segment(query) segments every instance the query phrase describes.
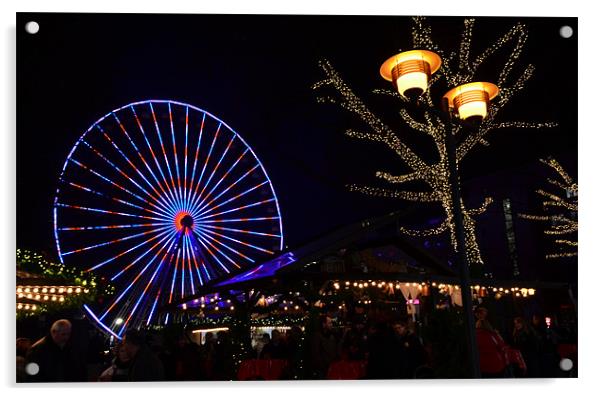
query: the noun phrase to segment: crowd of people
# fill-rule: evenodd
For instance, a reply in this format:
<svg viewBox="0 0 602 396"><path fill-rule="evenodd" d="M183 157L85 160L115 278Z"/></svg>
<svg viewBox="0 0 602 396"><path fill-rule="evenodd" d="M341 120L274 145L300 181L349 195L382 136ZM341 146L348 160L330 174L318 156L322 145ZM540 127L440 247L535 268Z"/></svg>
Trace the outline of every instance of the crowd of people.
<svg viewBox="0 0 602 396"><path fill-rule="evenodd" d="M549 325L545 323L540 315L533 315L530 322L521 317L514 317L512 332L505 338L493 327L488 319L488 310L482 306L475 310L476 318L476 335L479 352L481 373L485 377L555 377L560 375L559 366L560 356L558 350L558 346L560 339L559 334ZM521 354L513 356L513 351L517 351Z"/></svg>
<svg viewBox="0 0 602 396"><path fill-rule="evenodd" d="M133 330L127 331L121 341L104 351L97 370L89 370L89 355L78 349L71 341L72 325L68 320L62 319L53 323L48 334L35 342L25 338L17 338L17 382L147 381L191 381L236 379L240 361L236 361L234 340L228 331L206 332L203 344L194 343L184 331L171 340L154 341L148 334ZM295 326L284 331L275 329L256 340L253 352L239 359L277 360L285 363L279 379L331 379L344 378L387 379L432 378L436 376L432 356L432 346L424 342L411 319L383 321L354 320L345 324L335 323L329 316L322 316L311 331ZM482 377L552 377L558 375L558 335L536 315L529 322L520 316L514 319L512 333L504 337L490 323L487 309L480 307L476 309L476 339L479 351Z"/></svg>

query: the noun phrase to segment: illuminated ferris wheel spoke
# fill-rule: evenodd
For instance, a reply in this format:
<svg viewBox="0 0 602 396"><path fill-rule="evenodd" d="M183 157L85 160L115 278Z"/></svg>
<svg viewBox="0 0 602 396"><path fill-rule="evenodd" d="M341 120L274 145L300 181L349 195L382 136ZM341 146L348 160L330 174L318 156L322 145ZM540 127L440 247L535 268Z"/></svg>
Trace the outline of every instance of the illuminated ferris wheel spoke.
<svg viewBox="0 0 602 396"><path fill-rule="evenodd" d="M219 194L210 201L205 204L201 207L196 210L195 212L199 212L203 210L229 191L244 179L255 170L259 167L259 163L246 172L235 181L232 183L225 189Z"/></svg>
<svg viewBox="0 0 602 396"><path fill-rule="evenodd" d="M199 265L197 261L196 254L194 254L194 248L189 234L186 236L188 243L188 245L192 254L192 259L195 265L196 270L200 285L203 286L204 284L200 271ZM201 265L207 277L207 279L209 279L209 275L206 268L205 264L201 261ZM199 258L200 262L201 258Z"/></svg>
<svg viewBox="0 0 602 396"><path fill-rule="evenodd" d="M271 198L264 200L250 204L241 206L228 210L222 212L216 213L206 216L201 217L199 218L203 221L206 219L238 211L253 207L254 207L267 203L272 202L276 199L272 198Z"/></svg>
<svg viewBox="0 0 602 396"><path fill-rule="evenodd" d="M133 184L139 189L158 203L162 205L161 208L153 203L149 202L151 205L159 210L165 211L169 211L168 206L165 206L165 202L160 202L158 198L155 197L138 183L128 175L119 167L107 158L90 144L84 140L82 142L100 158L108 164L119 173L127 180ZM148 201L136 195L136 197L140 199L144 202Z"/></svg>
<svg viewBox="0 0 602 396"><path fill-rule="evenodd" d="M192 192L191 196L194 201L195 198L202 180L212 153L218 136L220 131L221 127L222 124L220 123L217 129L211 144L210 147L209 151L205 159L205 161L195 188L193 194ZM189 201L185 207L190 208L190 202Z"/></svg>
<svg viewBox="0 0 602 396"><path fill-rule="evenodd" d="M148 326L150 323L152 318L158 302L161 294L161 287L159 287L155 298L149 315L146 322L146 326Z"/></svg>
<svg viewBox="0 0 602 396"><path fill-rule="evenodd" d="M160 187L162 187L154 171L153 171L144 157L141 151L131 138L123 125L116 114L112 113L113 117L119 126L124 135L126 136L132 146L138 157L144 165L161 190L162 194L157 190L155 185L151 183L145 178L144 179L149 185L153 191L159 198L157 198L151 194L150 197L159 202L160 199L162 203L168 207L173 206L173 201L167 198L163 198L165 195L165 191ZM134 166L137 172L142 176L142 172L138 171L138 167Z"/></svg>
<svg viewBox="0 0 602 396"><path fill-rule="evenodd" d="M176 142L174 129L172 112L171 103L168 102L168 106L170 126L172 139L172 144L174 156L174 160L176 172L177 181L179 196L180 201L183 202L184 198L183 196L180 176L178 160L177 157Z"/></svg>
<svg viewBox="0 0 602 396"><path fill-rule="evenodd" d="M164 257L159 263L159 264L155 270L151 278L147 283L146 286L137 301L135 305L128 316L119 333L120 336L127 327L129 322L138 308L142 300L145 296L149 288L152 284L156 276L164 262L164 259L167 254L167 251Z"/></svg>
<svg viewBox="0 0 602 396"><path fill-rule="evenodd" d="M215 226L207 224L203 224L202 228L208 228L226 231L229 231L239 233L249 234L254 235L271 237L275 238L279 238L282 236L281 235L259 232L248 230L231 228L218 226Z"/></svg>
<svg viewBox="0 0 602 396"><path fill-rule="evenodd" d="M184 140L185 138L184 153L184 169L183 192L183 199L185 203L187 200L186 191L187 193L187 179L188 171L187 173L188 157L188 140L189 118L189 109L186 105L185 125Z"/></svg>
<svg viewBox="0 0 602 396"><path fill-rule="evenodd" d="M177 277L178 269L177 261L176 260L174 267L171 285L169 298L168 302L171 303L173 300L174 291L176 278Z"/></svg>
<svg viewBox="0 0 602 396"><path fill-rule="evenodd" d="M128 285L113 302L99 318L102 321L110 312L122 299L128 292L138 281L142 277L146 271L152 264L160 255L163 250L171 243L172 247L174 240L170 238L155 254L147 263L143 268L138 274ZM166 252L170 252L168 248Z"/></svg>
<svg viewBox="0 0 602 396"><path fill-rule="evenodd" d="M182 265L181 272L180 281L181 279L180 286L181 286L180 293L181 297L185 296L184 295L184 281L183 283L184 277L184 263L182 260ZM176 253L176 260L175 262L176 272L178 271L180 260L180 256L181 250L177 250Z"/></svg>
<svg viewBox="0 0 602 396"><path fill-rule="evenodd" d="M153 185L135 165L129 158L118 146L110 137L106 131L98 124L95 126L100 130L103 135L122 157L130 166L148 185L154 193L160 196L156 189Z"/></svg>
<svg viewBox="0 0 602 396"><path fill-rule="evenodd" d="M160 218L148 216L138 215L133 214L129 213L107 210L95 208L83 207L84 206L66 204L56 202L55 206L59 207L63 207L73 209L84 211L88 211L101 213L114 215L118 216L122 216L140 218L161 221L165 218Z"/></svg>
<svg viewBox="0 0 602 396"><path fill-rule="evenodd" d="M59 231L73 231L94 230L110 229L131 228L138 228L147 227L162 226L170 223L162 222L164 223L155 223L133 224L127 224L96 226L67 227L58 228Z"/></svg>
<svg viewBox="0 0 602 396"><path fill-rule="evenodd" d="M204 233L203 236L210 239L215 242L219 244L232 252L245 259L252 263L256 261L252 259L235 249L223 242L213 237L207 233Z"/></svg>
<svg viewBox="0 0 602 396"><path fill-rule="evenodd" d="M146 201L144 198L136 194L105 176L88 167L84 164L80 162L73 158L70 158L69 161L76 164L81 168L88 171L98 177L112 185L133 196L144 202Z"/></svg>
<svg viewBox="0 0 602 396"><path fill-rule="evenodd" d="M173 231L168 229L168 230L162 232L118 254L88 269L87 271L91 271L96 270L109 263L137 249L150 243L158 238L163 237L163 239L158 242L149 249L148 249L140 256L135 260L129 264L116 274L111 277L111 281L115 281L116 279L130 268L134 266L139 260L147 254L151 252L155 247L170 236L166 235Z"/></svg>
<svg viewBox="0 0 602 396"><path fill-rule="evenodd" d="M195 154L194 162L192 168L192 170L187 198L185 204L186 207L189 208L189 202L191 198L192 194L193 185L194 183L198 160L202 139L204 126L206 117L206 113L204 113L201 121L201 125L199 131L199 137L197 143Z"/></svg>
<svg viewBox="0 0 602 396"><path fill-rule="evenodd" d="M202 209L205 202L227 177L230 173L242 159L250 149L246 148L240 155L236 160L230 167L213 186L211 189L195 206Z"/></svg>
<svg viewBox="0 0 602 396"><path fill-rule="evenodd" d="M168 228L168 225L162 229L160 228L146 231L136 234L108 241L96 244L86 247L66 252L63 253L64 256L85 251L104 246L121 242L128 240L137 238L154 233L155 233Z"/></svg>
<svg viewBox="0 0 602 396"><path fill-rule="evenodd" d="M154 301L147 319L146 322L147 327L150 323L160 298L163 290L164 290L164 286L165 282L167 279L167 277L163 276L157 288L157 290Z"/></svg>
<svg viewBox="0 0 602 396"><path fill-rule="evenodd" d="M195 206L198 201L202 198L205 191L207 187L213 178L217 170L222 163L223 160L225 156L229 150L237 135L233 135L231 139L222 154L220 158L217 162L209 177L205 183L200 193L196 196L191 205L191 207Z"/></svg>
<svg viewBox="0 0 602 396"><path fill-rule="evenodd" d="M266 217L246 218L224 219L203 220L203 224L210 223L221 223L238 222L259 221L272 220L276 220L280 218L276 216L269 216L271 217Z"/></svg>
<svg viewBox="0 0 602 396"><path fill-rule="evenodd" d="M143 156L140 150L131 138L123 125L114 111L112 114L115 120L118 124L120 128L124 135L125 135L140 159L156 182L158 183L158 180L155 174L152 170ZM153 185L152 187L154 192L161 198L161 194L157 191ZM146 182L150 185L148 181Z"/></svg>
<svg viewBox="0 0 602 396"><path fill-rule="evenodd" d="M244 196L259 188L268 183L267 179L266 181L260 183L242 192L227 200L208 209L207 209L200 213L194 212L194 216L199 216L201 219L211 217L213 216L204 216L207 214L212 212L218 208L223 206L229 203L239 199ZM229 213L227 212L221 212L224 213ZM251 206L246 206L249 207Z"/></svg>
<svg viewBox="0 0 602 396"><path fill-rule="evenodd" d="M92 189L72 182L68 182L68 184L75 188L79 189L104 198L110 200L144 211L150 213L163 217L168 220L170 214L163 211L159 212L149 209L115 197L110 196Z"/></svg>
<svg viewBox="0 0 602 396"><path fill-rule="evenodd" d="M54 231L60 260L107 278L116 286L117 294L105 303L99 303L88 311L105 331L117 335L131 328L178 320L178 316L157 313L166 304L199 292L207 283L266 259L282 246L282 226L278 202L270 180L258 158L242 137L221 120L202 110L186 104L163 100L153 100L132 103L112 111L98 120L79 138L63 165L54 202Z"/></svg>
<svg viewBox="0 0 602 396"><path fill-rule="evenodd" d="M153 159L156 166L165 184L166 190L160 181L156 179L157 184L165 197L166 195L168 199L171 203L171 207L175 201L176 203L176 198L173 194L170 188L169 184L161 166L149 141L143 126L140 121L133 105L130 105L129 108L131 109L137 124L144 139Z"/></svg>
<svg viewBox="0 0 602 396"><path fill-rule="evenodd" d="M226 258L238 268L241 267L231 259L220 250L218 249L200 233L196 232L197 240L206 250L210 255L222 268L226 273L230 273L230 271L219 259L213 252L211 248L215 249L216 252L218 252Z"/></svg>
<svg viewBox="0 0 602 396"><path fill-rule="evenodd" d="M207 229L201 226L200 228L204 231L213 235L215 235L240 244L245 246L250 247L255 249L269 254L273 254L274 252L246 242L238 240L238 239L230 237L215 231Z"/></svg>
<svg viewBox="0 0 602 396"><path fill-rule="evenodd" d="M173 177L171 169L167 156L160 129L158 125L157 119L154 108L152 102L149 102L150 107L153 118L156 131L158 137L165 162L166 163L170 179L173 190L175 196L177 191Z"/></svg>
<svg viewBox="0 0 602 396"><path fill-rule="evenodd" d="M188 265L189 275L190 286L191 290L191 294L195 294L194 279L192 268L191 257L190 250L188 244L188 232L186 231L184 235L184 239L183 243L184 247L184 251Z"/></svg>

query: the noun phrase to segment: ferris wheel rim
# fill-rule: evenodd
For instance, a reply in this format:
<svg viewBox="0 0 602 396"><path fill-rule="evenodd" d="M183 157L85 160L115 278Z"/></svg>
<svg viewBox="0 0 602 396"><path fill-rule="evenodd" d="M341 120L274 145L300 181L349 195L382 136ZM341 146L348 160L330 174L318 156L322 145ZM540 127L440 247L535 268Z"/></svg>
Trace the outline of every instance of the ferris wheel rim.
<svg viewBox="0 0 602 396"><path fill-rule="evenodd" d="M247 143L247 141L235 130L220 118L201 108L181 101L167 99L150 99L132 102L111 110L95 121L77 139L69 152L60 171L56 192L53 200L53 229L57 251L61 263L73 262L74 259L78 266L85 262L86 252L83 257L77 253L101 247L103 256L105 251L110 252L108 245L135 238L144 235L144 238L148 238L151 233L156 233L152 238L146 239L144 242L121 252L117 255L96 264L87 270L95 270L106 263L115 260L114 262L119 264L112 269L118 272L113 276L107 275L113 281L130 268L126 278L118 281L125 287L124 281L131 280L134 275L133 283L140 279L139 283L147 281L151 284L157 275L156 281L151 290L157 291L157 287L165 292L166 296L174 292L174 280L178 271L179 276L178 262L181 253L176 257L175 251L180 250L181 252L182 263L181 266L182 297L184 297L184 279L189 275L185 273L183 260L186 254L189 268L191 256L208 260L203 254L209 254L214 263L202 264L205 277L203 280L199 272L199 267L196 267L200 283L199 292L204 283L207 285L233 272L237 272L237 269L243 269L250 264L244 261L241 262L241 257L251 261L253 265L256 261L243 254L249 252L249 248L254 248L271 255L283 250L284 232L280 204L272 180L268 174L263 163L256 154L255 150ZM150 174L146 173L146 177L128 159L130 153L121 151L127 149L116 141L117 146L109 136L117 133L110 124L114 124L112 116L130 141L132 146L128 150L138 150L135 143L140 137L131 136L134 138L133 142L119 119L124 116L125 113L131 122L133 114L137 121L137 112L144 111L148 120L148 109L140 106L149 105L154 118L156 109L158 111L157 115L161 115L162 118L166 117L165 111L167 110L163 106L153 109L153 105L166 104L169 110L169 121L171 125L171 136L174 139L174 124L171 121L172 108L176 113L186 111L186 129L184 131L182 123L176 128L178 139L184 139L187 143L190 132L193 140L196 132L188 129L188 114L190 110L195 116L198 122L202 116L201 130L197 136L197 149L195 154L195 160L190 170L200 169L200 161L197 169L197 157L199 153L199 146L204 135L202 126L207 118L217 129L207 129L207 139L213 139L209 153L207 153L207 145L201 157L205 156L205 164L203 165L203 170L197 175L197 188L201 185L201 181L221 127L222 130L227 131L233 135L227 135L228 145L215 165L210 165L213 170L205 175L209 176L200 194L197 194L196 188L193 194L192 185L195 182L195 174L193 170L188 198L186 193L187 155L194 153L194 146L191 152L188 151L188 143L185 144L183 151L176 152L176 144L174 140L172 165L175 167L177 173L182 170L184 172L184 190L172 190L161 170L161 166L157 162L158 170L161 172L162 181L158 180L154 173L157 169L151 170L146 163L144 157L150 160L149 153L145 154L138 151L138 156L147 167ZM74 198L73 191L78 189L68 189L68 185L79 188L100 196L103 199L111 199L112 193L108 190L102 189L106 187L92 187L92 190L85 188L87 185L87 178L81 180L82 174L73 173L73 169L80 169L71 162L85 169L99 171L97 168L98 165L91 165L86 160L79 157L89 149L105 162L102 163L105 166L110 165L133 183L132 187L126 185L128 189L118 185L121 181L115 179L114 182L102 176L103 171L101 167L100 173L93 171L96 176L99 176L110 183L108 186L119 187L122 191L130 194L137 199L146 198L147 197L156 201L154 203L149 203L153 208L138 201L135 202L136 204L117 199L117 203L127 204L147 213L154 212L158 218L141 216L133 213L143 213L143 212L131 212L131 206L129 213L121 213L114 211L115 206L90 207L89 205L83 206L78 201L70 202L64 200L64 198ZM148 285L143 292L139 285L130 290L130 287L120 288L117 294L101 308L104 313L96 315L90 306L83 307L90 316L88 317L97 322L102 329L108 329L110 334L119 337L125 326L118 332L113 319L124 313L129 314L126 325L133 315L135 316L130 325L141 326L144 321L141 317L143 315L149 315L146 323L147 326L155 310L155 306L159 300L158 292L155 301L151 309L147 298L137 313L138 305L147 292ZM78 240L65 235L65 231L102 230L114 234L115 232L125 233L125 237L100 243L87 245L79 250L79 246L74 245L74 241ZM110 225L96 222L106 217L97 217L95 221L93 217L90 217L90 211L103 212L103 216L110 214L133 216L131 217L144 217L159 222L149 224L126 223L121 220ZM246 153L251 153L244 158L253 165L240 177L234 176L234 171L230 179L239 178L225 189L216 190L222 181L239 162ZM91 132L95 132L97 128L108 140L122 157L114 163L115 159L112 157L116 152L103 152L102 146L99 147L93 138L91 141ZM244 204L233 209L223 210L228 208L226 205L220 212L215 213L215 210L242 196L261 187L261 189L243 198L249 202L248 199L257 199L257 198L251 198L260 192L265 196L252 204ZM234 163L230 163L230 168L224 173L224 166L217 174L216 171L228 151L228 149L234 141L237 151L243 151ZM137 249L138 253L147 251L141 247L160 237L159 241L148 250L150 252L161 243L164 245L158 248L157 252L146 256L147 252L139 256L131 263L119 258ZM221 201L216 201L219 198L235 186L248 186L249 178L243 180L248 175L264 181L232 197L224 196ZM263 211L268 210L268 213L262 215L259 211L255 216L241 215L232 217L231 215L224 217L225 214L268 203L268 209L261 209ZM184 230L170 231L165 219L176 214L176 223L181 210L191 211L181 219L180 222L186 221L188 225L181 223ZM228 225L243 221L268 220L272 230L260 227L248 226ZM160 142L162 134L165 140L169 134L165 129L157 126L157 120L155 119L156 130ZM145 129L139 123L142 134L152 154L152 146L156 148L159 143L155 140L152 145L145 137ZM84 209L86 214L69 214L65 222L65 210ZM190 288L186 286L193 294L196 287L193 283L193 273L190 268L187 269L190 271L190 278L186 279L186 282L190 279ZM157 195L149 194L144 188L147 188L147 185L153 189L152 185L161 189L161 194L153 190ZM132 230L138 227L153 227L155 229L135 234ZM93 223L73 224L73 219L86 219L94 221ZM119 163L124 159L133 167L119 169L121 166ZM172 274L173 269L173 278L171 283L171 292L168 289L170 283L167 279L167 276ZM166 157L167 171L171 172L169 176L173 185L173 177ZM233 244L234 241L245 245L243 248L247 248L237 252L236 249L240 249L239 245ZM216 147L216 151L220 145L223 149L225 142L221 136L220 141ZM120 305L109 316L109 311L123 299ZM223 261L229 267L227 269L218 258L229 260L230 263ZM266 244L271 239L270 251L261 247L268 247ZM255 237L264 241L257 239L257 243L247 238ZM132 177L138 178L138 182L145 186L142 188ZM165 185L167 188L165 191L161 185L162 182L168 183ZM216 266L216 260L226 273ZM166 297L162 297L161 303L164 304L166 302ZM159 200L162 200L165 205L162 209ZM138 269L131 267L138 262ZM71 255L78 257L72 259L66 257ZM138 177L141 177L147 184L146 186ZM196 243L196 248L193 250L192 242ZM207 194L203 196L203 191L207 188ZM155 315L155 320L159 320L158 313ZM130 109L132 114L123 112ZM178 186L180 186L179 173L178 173ZM215 201L217 203L211 207L211 203ZM237 253L240 257L233 256L232 254ZM170 253L165 265L163 263ZM142 194L142 197L131 192ZM259 258L259 256L250 255L251 257ZM227 256L229 255L234 258L234 261ZM214 162L219 156L213 157ZM132 173L132 168L138 175ZM112 303L108 309L106 309L108 304ZM138 187L140 190L136 190L133 186ZM215 174L212 185L210 183ZM213 196L211 195L215 191L217 192ZM231 234L239 232L243 234ZM105 176L112 177L106 173ZM140 192L141 189L146 195ZM231 246L234 246L236 249L232 249ZM180 110L175 110L178 106ZM161 145L165 155L165 150ZM269 190L265 188L269 185ZM266 195L269 199L264 199ZM163 257L158 257L160 253ZM153 182L151 176L155 179ZM209 268L209 265L212 265L212 268ZM203 253L204 249L208 250ZM141 273L140 270L144 266Z"/></svg>

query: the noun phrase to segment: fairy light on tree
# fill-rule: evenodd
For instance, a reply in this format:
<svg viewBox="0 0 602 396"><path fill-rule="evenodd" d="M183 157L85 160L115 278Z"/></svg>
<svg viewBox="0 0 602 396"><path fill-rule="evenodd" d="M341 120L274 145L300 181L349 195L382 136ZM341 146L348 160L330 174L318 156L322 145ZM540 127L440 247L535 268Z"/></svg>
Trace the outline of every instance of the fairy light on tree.
<svg viewBox="0 0 602 396"><path fill-rule="evenodd" d="M500 121L498 115L511 99L525 88L526 83L532 77L535 67L529 63L514 81L509 80L511 72L516 66L528 36L525 25L518 23L480 54L473 57L471 51L475 18L465 19L459 50L446 52L433 39L431 29L424 17L413 17L412 46L423 50L406 51L388 59L381 67L381 75L386 79L393 82L397 89L375 89L374 93L394 97L401 101L400 114L403 128L394 129L382 121L349 86L327 59L319 63L326 77L312 86L319 91L318 102L337 105L360 119L367 128L363 130L349 129L344 133L353 138L382 143L396 154L411 171L404 174L396 174L384 170L376 172L376 177L388 183L396 189L352 184L348 188L371 196L394 198L404 201L429 203L440 205L444 213L443 222L428 229L415 230L402 227L401 231L410 236L429 236L441 234L448 231L453 249L457 250L456 231L453 223L452 204L452 192L449 170L449 156L446 150L446 121L443 116L424 110L439 102L430 89L435 83L453 88L446 93L448 106L462 119L481 115L482 122L461 135L459 126L454 125L453 133L457 143L456 157L458 164L471 152L481 146L488 146L487 135L494 130L513 128L548 128L557 125L552 122ZM466 237L467 257L470 264L483 264L475 230L477 216L485 212L492 201L491 197L484 197L480 206L469 209L462 200L461 207ZM480 66L498 51L510 45L511 51L497 77L496 83L472 82ZM429 137L437 148L438 158L437 162L429 162L403 141L408 129ZM404 80L404 76L415 81L428 81L425 92L411 92ZM461 96L469 91L488 96L482 101L471 102ZM417 116L405 109L416 96L422 113ZM422 181L428 187L423 191L413 191L402 187ZM402 64L408 59L421 64L390 68L396 59ZM410 73L402 74L410 66L414 67ZM334 94L327 92L326 88L334 88ZM402 54L416 55L404 58ZM433 60L432 54L441 60ZM472 112L465 113L472 106ZM421 57L417 53L427 53Z"/></svg>
<svg viewBox="0 0 602 396"><path fill-rule="evenodd" d="M539 189L535 191L543 200L542 204L544 211L549 213L541 215L519 214L519 217L529 220L546 223L545 235L549 235L553 238L555 251L545 255L547 259L554 259L572 257L576 257L578 244L577 238L578 228L578 184L573 179L554 158L539 160L544 164L550 167L555 173L555 177L546 179L548 183L554 190L554 192Z"/></svg>

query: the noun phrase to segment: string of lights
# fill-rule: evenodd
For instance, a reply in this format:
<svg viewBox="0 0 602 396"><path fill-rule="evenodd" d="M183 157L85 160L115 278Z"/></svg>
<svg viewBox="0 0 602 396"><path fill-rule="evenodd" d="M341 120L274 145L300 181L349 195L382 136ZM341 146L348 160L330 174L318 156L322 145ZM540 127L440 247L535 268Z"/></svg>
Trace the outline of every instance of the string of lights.
<svg viewBox="0 0 602 396"><path fill-rule="evenodd" d="M533 221L547 223L543 234L554 236L554 244L559 250L546 254L546 259L554 259L576 257L578 245L577 239L578 225L577 215L578 211L578 185L559 163L556 159L551 158L547 159L540 159L541 162L549 167L554 171L557 178L547 178L547 182L563 193L552 192L541 189L536 190L536 193L543 198L542 205L544 211L548 211L550 213L537 215L531 214L518 214L521 218Z"/></svg>

